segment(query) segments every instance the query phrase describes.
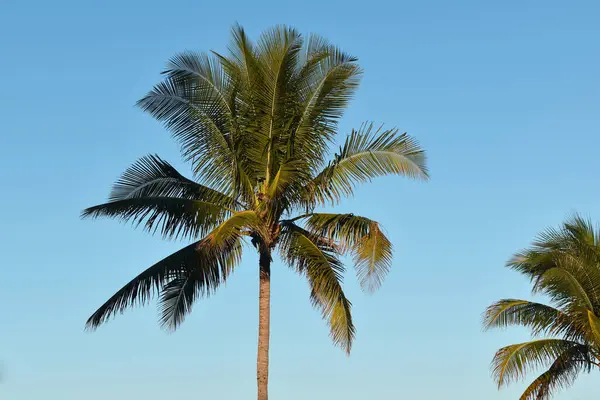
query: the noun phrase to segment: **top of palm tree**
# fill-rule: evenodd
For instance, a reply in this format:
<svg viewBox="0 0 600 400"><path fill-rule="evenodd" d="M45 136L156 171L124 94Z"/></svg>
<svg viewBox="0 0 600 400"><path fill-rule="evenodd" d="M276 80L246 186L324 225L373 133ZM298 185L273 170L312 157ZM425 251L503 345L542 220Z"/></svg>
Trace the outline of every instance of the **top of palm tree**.
<svg viewBox="0 0 600 400"><path fill-rule="evenodd" d="M548 368L525 390L521 400L539 400L548 399L559 388L571 385L578 374L599 366L600 346L600 251L600 229L594 229L592 222L576 215L562 225L561 229L548 229L539 235L531 247L516 254L508 261L507 266L527 276L533 284L533 293L545 295L553 306L517 299L504 299L488 307L484 317L484 326L488 328L518 325L530 328L534 337L546 336L550 337L505 347L497 352L492 365L494 377L500 387L540 367Z"/></svg>
<svg viewBox="0 0 600 400"><path fill-rule="evenodd" d="M366 291L379 285L391 264L391 244L375 221L350 214L326 214L313 212L316 207L337 204L343 196L352 195L356 185L384 175L393 174L423 179L428 177L424 152L413 138L395 129L386 129L367 123L349 133L343 145L330 157L330 148L338 131L338 123L357 88L362 72L355 59L316 35L305 38L292 28L278 26L264 32L255 44L250 40L241 26L234 26L228 55L185 52L177 55L168 62L163 81L138 102L139 106L165 125L179 143L184 157L192 166L194 179L186 178L158 156L145 156L127 170L115 185L108 203L86 209L82 215L88 217L111 216L142 225L149 231L194 240L192 244L146 270L108 300L87 322L92 329L136 302L145 303L155 290L160 293L162 322L173 329L180 323L196 298L212 293L225 279L239 261L242 241L247 238L263 255L278 247L285 262L309 279L312 300L330 323L334 340L348 350L354 334L349 312L350 304L343 294L340 279L344 269L337 256L346 253L353 254L359 278Z"/></svg>

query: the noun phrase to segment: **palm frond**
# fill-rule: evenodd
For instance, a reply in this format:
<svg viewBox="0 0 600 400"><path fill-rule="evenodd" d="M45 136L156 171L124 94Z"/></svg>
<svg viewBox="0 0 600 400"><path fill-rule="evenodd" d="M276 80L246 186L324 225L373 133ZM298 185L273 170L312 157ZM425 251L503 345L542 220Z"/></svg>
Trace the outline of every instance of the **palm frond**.
<svg viewBox="0 0 600 400"><path fill-rule="evenodd" d="M576 342L559 339L541 339L528 342L507 346L498 350L492 362L492 372L499 388L507 384L513 380L517 380L521 378L528 372L537 368L545 366L553 362L560 357L563 353L580 344Z"/></svg>
<svg viewBox="0 0 600 400"><path fill-rule="evenodd" d="M221 224L214 229L206 238L218 246L235 238L240 236L244 232L251 234L261 229L261 222L259 217L254 210L244 210L246 211L241 211L234 214Z"/></svg>
<svg viewBox="0 0 600 400"><path fill-rule="evenodd" d="M582 338L583 333L572 320L571 316L553 307L542 304L524 300L512 299L503 299L493 304L486 309L483 324L485 329L498 328L503 328L513 325L517 325L531 328L533 336L536 336L541 334L562 335L566 338L573 340Z"/></svg>
<svg viewBox="0 0 600 400"><path fill-rule="evenodd" d="M196 249L199 263L192 268L184 268L162 287L159 301L160 321L162 326L170 330L175 330L183 321L186 315L190 313L194 302L198 299L212 294L220 284L224 282L235 267L240 262L242 246L239 235L232 235L216 244L208 237L203 240Z"/></svg>
<svg viewBox="0 0 600 400"><path fill-rule="evenodd" d="M87 208L82 213L83 218L111 217L120 219L125 222L132 221L135 226L142 224L147 231L154 233L158 230L164 237L173 238L185 237L196 238L202 236L221 223L230 211L222 205L203 201L180 198L160 197L148 197L138 198L134 197L123 200L114 201Z"/></svg>
<svg viewBox="0 0 600 400"><path fill-rule="evenodd" d="M139 159L130 167L126 170L115 184L109 198L110 202L135 198L160 197L170 197L204 201L220 204L226 207L241 207L232 198L218 191L195 182L185 177L170 164L156 155L149 155Z"/></svg>
<svg viewBox="0 0 600 400"><path fill-rule="evenodd" d="M88 320L85 326L89 329L94 329L106 322L117 314L122 313L129 307L146 304L153 296L161 291L166 283L174 280L178 280L191 275L196 279L195 288L199 290L201 294L207 295L215 291L225 279L239 259L240 250L239 243L232 243L230 247L216 254L208 252L203 240L191 244L176 252L153 265L130 281L101 306ZM173 323L177 322L176 318Z"/></svg>
<svg viewBox="0 0 600 400"><path fill-rule="evenodd" d="M554 303L560 307L567 308L574 306L578 308L581 307L591 310L595 309L586 290L577 276L571 273L568 268L555 267L547 270L536 277L533 289L533 293L544 293L548 295Z"/></svg>
<svg viewBox="0 0 600 400"><path fill-rule="evenodd" d="M263 103L268 107L263 111L266 118L261 119L263 123L262 129L268 139L266 153L266 162L264 166L266 184L269 184L274 170L278 169L281 162L281 152L278 147L279 138L286 127L286 120L290 117L289 110L295 99L294 87L295 75L300 51L302 47L302 37L295 29L284 26L277 26L262 33L257 49L265 75L265 85L267 97Z"/></svg>
<svg viewBox="0 0 600 400"><path fill-rule="evenodd" d="M357 184L367 182L376 177L393 174L422 179L428 178L425 154L418 144L416 140L405 134L399 134L397 129L383 130L383 128L374 129L372 124L364 124L358 131L353 131L328 166L316 176L310 186L309 201L323 205L328 203L335 204L344 196L349 196L353 194L354 188Z"/></svg>
<svg viewBox="0 0 600 400"><path fill-rule="evenodd" d="M317 169L321 167L329 145L337 131L338 123L359 85L362 72L356 62L356 58L329 44L314 35L308 42L306 63L299 73L297 85L300 96L296 117L291 127L282 138L282 142L288 146L287 157L292 158L301 158L311 162L311 173L316 173Z"/></svg>
<svg viewBox="0 0 600 400"><path fill-rule="evenodd" d="M378 223L367 218L348 214L314 213L308 215L305 221L307 229L311 232L338 242L342 250L350 251L353 256L358 278L363 289L369 292L373 292L380 286L391 267L392 259L392 244L382 231Z"/></svg>
<svg viewBox="0 0 600 400"><path fill-rule="evenodd" d="M246 135L242 137L234 133L239 129L237 119L229 110L233 105L223 106L223 97L229 94L222 92L230 89L219 87L214 79L222 74L216 62L207 56L186 53L176 57L172 62L205 65L194 73L187 69L177 69L173 64L167 71L168 76L164 81L156 85L153 90L138 102L139 106L165 125L179 142L185 159L192 162L195 175L200 178L202 183L228 195L240 197L248 201L252 196L252 184L247 182L253 177L252 164L238 154L241 147L250 145L242 140L250 136Z"/></svg>
<svg viewBox="0 0 600 400"><path fill-rule="evenodd" d="M577 215L564 223L560 229L547 229L538 236L531 247L518 253L509 260L507 266L529 277L534 284L534 291L547 294L560 307L583 307L596 313L600 311L600 247L596 240L597 235L591 223Z"/></svg>
<svg viewBox="0 0 600 400"><path fill-rule="evenodd" d="M350 301L346 298L341 285L344 269L335 252L335 248L328 245L326 240L315 236L293 224L286 224L281 233L281 239L280 251L282 256L292 268L301 274L307 277L311 290L311 301L315 307L320 308L323 318L329 322L330 328L330 335L334 343L342 348L349 354L355 334L355 330L352 320Z"/></svg>
<svg viewBox="0 0 600 400"><path fill-rule="evenodd" d="M548 370L543 373L528 386L521 396L519 400L549 400L559 389L568 387L572 385L577 377L582 372L589 372L591 369L591 360L589 350L586 346L581 345L579 346L574 346L560 355L552 364Z"/></svg>

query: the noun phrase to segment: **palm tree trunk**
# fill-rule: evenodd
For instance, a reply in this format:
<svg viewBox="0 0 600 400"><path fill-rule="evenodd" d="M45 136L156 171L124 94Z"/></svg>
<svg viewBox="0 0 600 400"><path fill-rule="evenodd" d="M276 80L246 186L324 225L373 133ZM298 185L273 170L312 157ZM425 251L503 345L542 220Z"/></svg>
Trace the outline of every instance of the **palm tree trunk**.
<svg viewBox="0 0 600 400"><path fill-rule="evenodd" d="M271 256L269 251L262 251L260 254L260 259L259 263L260 267L259 310L259 327L258 344L257 367L258 400L268 400L268 382L270 323L270 270Z"/></svg>

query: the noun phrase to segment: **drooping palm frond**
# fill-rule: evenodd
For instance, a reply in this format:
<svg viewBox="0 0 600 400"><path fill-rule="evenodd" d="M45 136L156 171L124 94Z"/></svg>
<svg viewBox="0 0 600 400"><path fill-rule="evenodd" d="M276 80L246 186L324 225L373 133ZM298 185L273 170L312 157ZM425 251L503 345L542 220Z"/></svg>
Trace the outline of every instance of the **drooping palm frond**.
<svg viewBox="0 0 600 400"><path fill-rule="evenodd" d="M384 235L378 223L369 219L351 214L313 213L306 216L305 223L309 231L338 242L342 251L350 251L353 257L359 281L364 290L372 292L378 288L391 268L392 258L392 245L388 238Z"/></svg>
<svg viewBox="0 0 600 400"><path fill-rule="evenodd" d="M358 131L353 131L328 166L316 176L311 184L308 201L324 205L328 203L335 204L343 197L352 195L356 184L368 182L375 177L394 174L406 176L411 178L428 179L428 173L426 163L425 154L414 139L405 134L399 134L398 129L383 130L383 128L374 129L373 124L364 124Z"/></svg>
<svg viewBox="0 0 600 400"><path fill-rule="evenodd" d="M191 276L194 280L194 295L207 295L214 292L225 279L239 261L240 252L239 241L230 241L227 246L223 246L217 251L207 246L205 239L191 244L165 258L144 271L133 279L110 298L89 318L86 325L88 329L94 329L117 314L122 313L129 307L146 304L153 296L161 291L172 294L175 287L174 283L165 290L164 285L172 281L181 282L181 279ZM172 313L173 317L163 317L163 323L170 326L175 326L180 322L182 313L188 309L184 309ZM168 296L160 301L165 304L169 303Z"/></svg>
<svg viewBox="0 0 600 400"><path fill-rule="evenodd" d="M581 346L581 344L576 342L559 339L541 339L528 342L507 346L500 349L496 354L492 362L492 371L499 388L515 380L521 379L526 373L537 368L550 364L560 357L563 353L575 347Z"/></svg>
<svg viewBox="0 0 600 400"><path fill-rule="evenodd" d="M202 236L221 223L230 211L221 205L204 201L165 197L143 197L114 201L87 208L82 213L82 218L113 217L126 222L131 221L136 226L143 224L145 229L153 233L158 230L164 237L173 238L185 237L196 238Z"/></svg>
<svg viewBox="0 0 600 400"><path fill-rule="evenodd" d="M350 301L345 297L341 284L344 270L343 266L336 256L335 248L327 244L327 240L313 235L294 224L287 224L282 232L281 241L281 254L288 264L301 274L307 277L311 291L311 301L313 305L321 310L324 319L328 320L330 327L330 335L334 344L341 346L349 355L355 334L355 329L352 321Z"/></svg>
<svg viewBox="0 0 600 400"><path fill-rule="evenodd" d="M572 385L577 377L582 372L590 372L592 364L591 357L589 350L586 346L581 345L579 346L574 346L560 355L552 364L548 370L543 373L528 386L521 396L519 400L548 400L560 389L568 387Z"/></svg>
<svg viewBox="0 0 600 400"><path fill-rule="evenodd" d="M183 321L185 317L191 310L194 303L198 298L205 297L213 293L220 283L224 282L235 267L240 261L242 248L239 234L232 234L217 243L210 239L203 239L195 249L198 256L198 265L184 268L176 274L162 287L159 301L160 319L161 325L170 330L175 330Z"/></svg>

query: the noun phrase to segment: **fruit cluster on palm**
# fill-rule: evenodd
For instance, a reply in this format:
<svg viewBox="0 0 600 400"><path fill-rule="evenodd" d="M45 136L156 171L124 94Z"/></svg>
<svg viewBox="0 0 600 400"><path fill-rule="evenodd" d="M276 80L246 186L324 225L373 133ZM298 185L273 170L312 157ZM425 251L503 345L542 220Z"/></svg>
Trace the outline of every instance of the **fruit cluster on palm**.
<svg viewBox="0 0 600 400"><path fill-rule="evenodd" d="M117 292L90 317L87 326L94 328L131 306L145 302L158 292L162 324L174 329L179 325L196 299L212 294L239 265L244 241L248 241L258 252L260 275L259 309L258 398L267 399L269 325L271 260L276 250L288 266L306 278L310 287L310 299L328 322L333 342L349 353L355 333L350 304L342 289L342 277L345 271L339 255L352 255L361 286L369 292L377 288L391 266L392 246L377 222L358 215L314 212L320 207L337 204L341 198L352 194L356 185L380 176L391 174L423 179L427 177L424 153L412 138L393 129L374 128L372 124L365 124L350 133L338 151L331 158L329 150L337 133L338 122L358 86L361 72L356 59L316 36L305 39L292 28L279 27L266 31L255 44L251 42L241 27L234 27L229 55L185 53L172 57L164 73L166 78L137 104L165 125L179 143L184 157L191 164L194 178L189 180L158 156L143 157L130 167L116 183L108 202L85 210L84 217L113 217L128 221L169 238L183 238L193 243L149 267Z"/></svg>
<svg viewBox="0 0 600 400"><path fill-rule="evenodd" d="M579 374L600 367L600 231L595 230L590 222L576 216L558 229L550 229L541 234L532 247L515 255L508 263L509 267L527 276L533 284L533 292L546 295L555 307L525 300L509 299L501 300L488 307L483 321L486 328L520 325L531 329L533 335L542 338L501 348L495 355L492 365L494 377L500 387L540 367L546 370L530 384L521 396L522 400L546 400L560 388L570 386Z"/></svg>

